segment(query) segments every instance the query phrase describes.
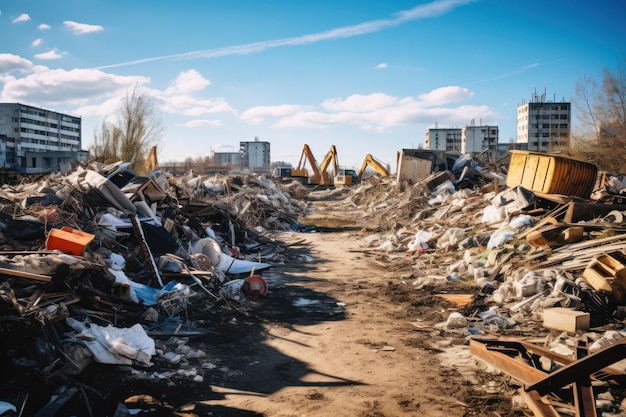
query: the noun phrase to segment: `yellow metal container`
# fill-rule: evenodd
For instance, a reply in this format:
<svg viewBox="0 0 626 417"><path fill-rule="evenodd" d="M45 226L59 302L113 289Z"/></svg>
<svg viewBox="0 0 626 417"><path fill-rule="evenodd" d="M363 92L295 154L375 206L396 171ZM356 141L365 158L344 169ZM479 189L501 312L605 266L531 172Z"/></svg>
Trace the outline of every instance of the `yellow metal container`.
<svg viewBox="0 0 626 417"><path fill-rule="evenodd" d="M510 150L511 158L506 180L506 185L511 188L520 186L534 192L539 192L547 194L556 194L589 198L595 184L598 170L594 164L576 160L562 156L528 151Z"/></svg>

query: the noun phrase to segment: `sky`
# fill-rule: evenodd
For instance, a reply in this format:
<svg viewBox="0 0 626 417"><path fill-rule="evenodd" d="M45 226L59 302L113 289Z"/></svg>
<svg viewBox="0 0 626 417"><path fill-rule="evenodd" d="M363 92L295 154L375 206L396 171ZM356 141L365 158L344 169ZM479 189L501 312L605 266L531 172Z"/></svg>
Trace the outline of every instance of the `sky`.
<svg viewBox="0 0 626 417"><path fill-rule="evenodd" d="M359 168L367 153L395 168L398 150L423 147L427 128L461 128L470 124L499 126L500 142L515 142L517 106L532 99L533 95L545 93L548 100L571 101L576 95L576 82L584 78L601 80L603 70L615 70L626 61L626 0L396 0L357 2L350 0L136 0L132 1L110 0L0 0L0 102L17 102L82 117L82 149L89 149L104 119L115 122L125 95L135 87L152 98L165 130L158 144L158 161L163 162L208 156L216 152L237 152L241 141L265 141L271 144L271 160L298 164L305 143L312 149L318 163L335 144L340 166Z"/></svg>

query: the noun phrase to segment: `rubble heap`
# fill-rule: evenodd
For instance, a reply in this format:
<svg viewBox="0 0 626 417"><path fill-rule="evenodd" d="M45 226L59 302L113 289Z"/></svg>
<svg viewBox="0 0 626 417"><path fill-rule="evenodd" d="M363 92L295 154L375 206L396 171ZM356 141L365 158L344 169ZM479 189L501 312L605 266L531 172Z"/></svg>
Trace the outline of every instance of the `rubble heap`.
<svg viewBox="0 0 626 417"><path fill-rule="evenodd" d="M623 329L626 307L626 184L622 175L596 174L595 170L575 161L577 171L561 171L562 179L552 172L534 176L535 183L560 182L559 186L572 188L574 194L547 193L523 187L529 183L516 172L503 176L497 171L475 173L483 180L468 188L454 181L454 176L439 173L414 184L405 185L403 192L392 192L400 188L394 179L384 178L371 181L346 198L349 202L364 208L367 227L364 245L379 264L409 269L399 278L415 288L444 293L459 306L438 327L444 333L466 336L473 341L472 352L487 362L527 384L524 398L536 415L542 415L552 402L569 403L571 413L595 407L592 393L578 391L586 400L576 404L559 390L571 382L602 386L606 390L622 386L625 373L604 368L626 358L625 352L616 345L626 345L626 333ZM545 347L529 346L520 341L493 343L493 336L514 334L547 336ZM572 377L559 380L549 372L571 366ZM515 370L520 360L530 360L523 371ZM547 368L538 365L539 355L552 366ZM605 385L598 379L601 372L608 372L612 377L601 379ZM545 379L529 376L537 373L537 366ZM509 360L513 350L519 358ZM487 343L488 348L476 346L480 343ZM528 351L533 351L536 357L529 357ZM589 354L587 362L579 359Z"/></svg>
<svg viewBox="0 0 626 417"><path fill-rule="evenodd" d="M127 164L118 163L113 165L91 164L66 175L52 174L29 182L0 188L0 226L0 356L3 370L1 405L14 415L52 415L68 402L75 402L81 415L128 415L124 405L105 402L107 394L88 382L94 367L104 364L128 367L129 377L156 380L201 382L204 352L185 345L186 337L221 337L216 329L236 311L250 310L268 291L268 283L261 276L262 271L280 261L286 245L263 236L265 230L287 230L304 209L307 191L295 184L281 188L264 176L174 178L157 169L143 178L126 169ZM151 368L155 362L176 366L172 370Z"/></svg>

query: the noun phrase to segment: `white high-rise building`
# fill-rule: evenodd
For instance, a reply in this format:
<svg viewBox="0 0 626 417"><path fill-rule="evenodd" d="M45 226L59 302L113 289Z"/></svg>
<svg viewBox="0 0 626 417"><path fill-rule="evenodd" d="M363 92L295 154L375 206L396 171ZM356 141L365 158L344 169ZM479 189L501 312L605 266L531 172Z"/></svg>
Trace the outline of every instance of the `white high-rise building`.
<svg viewBox="0 0 626 417"><path fill-rule="evenodd" d="M240 142L240 150L243 168L248 168L254 171L269 172L270 170L270 162L271 158L270 151L270 142L259 141L259 137L255 137L255 141L249 142Z"/></svg>
<svg viewBox="0 0 626 417"><path fill-rule="evenodd" d="M570 137L571 125L571 103L563 101L547 101L545 93L539 96L535 93L530 102L525 102L518 106L517 119L517 144L526 144L529 151L547 152L560 150L561 146L567 143Z"/></svg>
<svg viewBox="0 0 626 417"><path fill-rule="evenodd" d="M498 145L499 135L499 130L498 126L490 126L486 125L482 126L475 126L472 121L472 124L463 128L462 129L462 135L461 152L462 154L469 153L479 153L485 150L492 149L496 149Z"/></svg>
<svg viewBox="0 0 626 417"><path fill-rule="evenodd" d="M462 129L458 128L435 128L426 130L425 145L425 149L430 150L441 150L449 152L455 152L460 153L462 146Z"/></svg>

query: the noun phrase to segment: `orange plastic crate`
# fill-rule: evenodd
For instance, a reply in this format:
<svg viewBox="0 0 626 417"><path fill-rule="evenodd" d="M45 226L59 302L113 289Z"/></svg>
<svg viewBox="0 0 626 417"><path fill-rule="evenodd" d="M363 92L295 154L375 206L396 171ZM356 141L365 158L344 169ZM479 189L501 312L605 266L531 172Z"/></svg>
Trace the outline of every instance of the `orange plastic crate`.
<svg viewBox="0 0 626 417"><path fill-rule="evenodd" d="M51 250L57 250L74 255L81 256L86 247L96 236L67 226L65 226L60 229L54 228L50 230L46 240L46 249Z"/></svg>

